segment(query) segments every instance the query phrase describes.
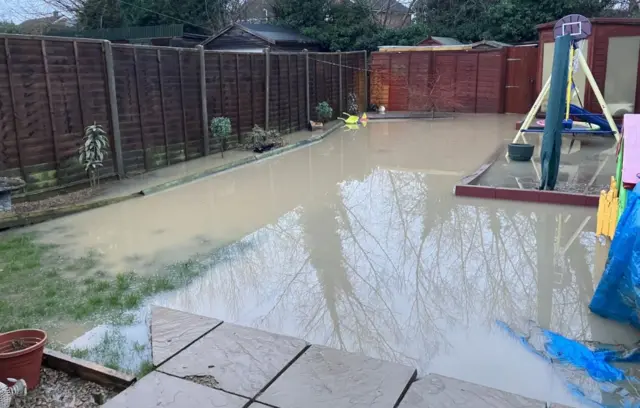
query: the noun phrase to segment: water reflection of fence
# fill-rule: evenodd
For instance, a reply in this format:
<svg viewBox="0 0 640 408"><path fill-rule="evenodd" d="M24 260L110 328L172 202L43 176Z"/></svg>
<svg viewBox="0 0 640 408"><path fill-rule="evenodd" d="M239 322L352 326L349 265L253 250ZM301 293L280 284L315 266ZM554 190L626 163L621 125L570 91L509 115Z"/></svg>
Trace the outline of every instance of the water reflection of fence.
<svg viewBox="0 0 640 408"><path fill-rule="evenodd" d="M99 40L3 35L0 39L0 175L23 177L27 181L29 190L48 190L85 182L84 169L77 164L76 153L82 139L84 126L95 122L104 126L112 140L112 151L105 163L102 175L124 175L165 166L219 151L221 145L211 137L208 124L212 117L228 116L232 123L231 145L243 142L244 135L257 125L286 133L302 129L310 119L316 119L315 104L328 100L336 114L346 108L348 93L355 93L362 107L366 103L366 65L364 52L342 53L234 53L175 48L113 44Z"/></svg>

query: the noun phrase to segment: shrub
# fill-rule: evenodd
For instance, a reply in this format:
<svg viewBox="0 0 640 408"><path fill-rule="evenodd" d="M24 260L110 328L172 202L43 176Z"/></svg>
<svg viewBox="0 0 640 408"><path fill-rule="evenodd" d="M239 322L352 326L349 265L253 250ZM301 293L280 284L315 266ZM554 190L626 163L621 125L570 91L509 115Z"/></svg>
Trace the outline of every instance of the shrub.
<svg viewBox="0 0 640 408"><path fill-rule="evenodd" d="M277 130L270 130L266 131L258 125L254 125L252 132L248 136L247 142L244 146L245 149L260 152L273 148L282 147L285 143L284 139Z"/></svg>
<svg viewBox="0 0 640 408"><path fill-rule="evenodd" d="M359 108L357 100L357 96L352 92L351 91L348 95L347 100L347 112L352 115L358 115L359 111Z"/></svg>
<svg viewBox="0 0 640 408"><path fill-rule="evenodd" d="M90 185L93 187L97 185L99 181L98 173L98 169L103 166L103 160L108 153L109 145L108 137L102 126L97 124L94 121L94 124L89 126L85 129L84 143L79 150L79 161L84 167L90 180Z"/></svg>
<svg viewBox="0 0 640 408"><path fill-rule="evenodd" d="M226 150L227 144L226 142L228 137L231 133L231 123L229 117L216 117L211 120L210 128L213 138L219 140L221 147L221 156L224 157L224 151Z"/></svg>
<svg viewBox="0 0 640 408"><path fill-rule="evenodd" d="M315 109L318 117L321 122L324 123L328 122L333 116L333 110L329 104L325 101L318 104Z"/></svg>

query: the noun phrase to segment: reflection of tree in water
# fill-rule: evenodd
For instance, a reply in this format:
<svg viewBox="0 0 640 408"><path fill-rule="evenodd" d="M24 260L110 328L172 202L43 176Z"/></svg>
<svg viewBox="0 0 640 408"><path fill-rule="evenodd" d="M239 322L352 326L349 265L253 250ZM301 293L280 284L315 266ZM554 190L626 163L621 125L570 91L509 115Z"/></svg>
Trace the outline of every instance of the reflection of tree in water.
<svg viewBox="0 0 640 408"><path fill-rule="evenodd" d="M587 330L585 301L591 292L588 252L593 251L594 239L583 239L590 234L580 234L562 256L556 256L582 221L576 214L569 220L554 207L536 207L535 213L519 204L499 204L487 201L485 206L464 205L451 197L450 182L436 175L377 169L363 179L343 182L326 195L281 217L279 221L248 236L242 241L251 243L229 262L215 262L206 277L180 293L168 305L270 330L303 337L310 341L422 366L447 348L451 327L490 326L496 318L511 322L524 318L545 320L545 325L570 337L584 336ZM557 235L560 224L563 234Z"/></svg>

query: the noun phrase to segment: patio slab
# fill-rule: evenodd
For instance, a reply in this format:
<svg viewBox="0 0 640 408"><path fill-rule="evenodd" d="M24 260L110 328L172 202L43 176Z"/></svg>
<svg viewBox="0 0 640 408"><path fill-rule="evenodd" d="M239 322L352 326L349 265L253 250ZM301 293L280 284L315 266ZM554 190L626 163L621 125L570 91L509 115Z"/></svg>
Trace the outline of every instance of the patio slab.
<svg viewBox="0 0 640 408"><path fill-rule="evenodd" d="M463 407L486 408L543 408L547 406L544 402L533 400L525 397L467 382L435 374L431 374L412 384L398 408L454 408Z"/></svg>
<svg viewBox="0 0 640 408"><path fill-rule="evenodd" d="M247 399L194 383L157 372L153 372L146 376L133 386L109 401L102 407L107 408L235 408L242 408L248 403Z"/></svg>
<svg viewBox="0 0 640 408"><path fill-rule="evenodd" d="M252 398L263 389L307 347L307 343L302 340L227 323L223 323L186 349L175 356L158 369L162 372L250 398Z"/></svg>
<svg viewBox="0 0 640 408"><path fill-rule="evenodd" d="M409 384L416 377L416 369L399 364L384 361L335 349L315 345L310 348L270 386L256 399L261 402L282 408L318 408L393 407Z"/></svg>
<svg viewBox="0 0 640 408"><path fill-rule="evenodd" d="M160 307L153 307L151 314L151 329L152 359L154 366L158 366L176 354L188 345L196 340L222 323L220 320L191 314L171 309Z"/></svg>

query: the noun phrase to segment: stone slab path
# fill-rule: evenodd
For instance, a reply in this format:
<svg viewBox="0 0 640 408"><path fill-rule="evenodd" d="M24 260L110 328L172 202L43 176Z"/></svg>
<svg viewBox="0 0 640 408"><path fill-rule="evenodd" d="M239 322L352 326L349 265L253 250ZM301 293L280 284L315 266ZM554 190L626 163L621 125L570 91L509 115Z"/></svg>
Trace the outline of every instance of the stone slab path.
<svg viewBox="0 0 640 408"><path fill-rule="evenodd" d="M447 377L431 374L416 380L417 373L414 368L322 346L310 345L303 340L275 334L163 308L153 308L151 325L153 360L156 370L103 406L109 408L363 408L460 408L563 408L558 405L548 405L543 402Z"/></svg>

